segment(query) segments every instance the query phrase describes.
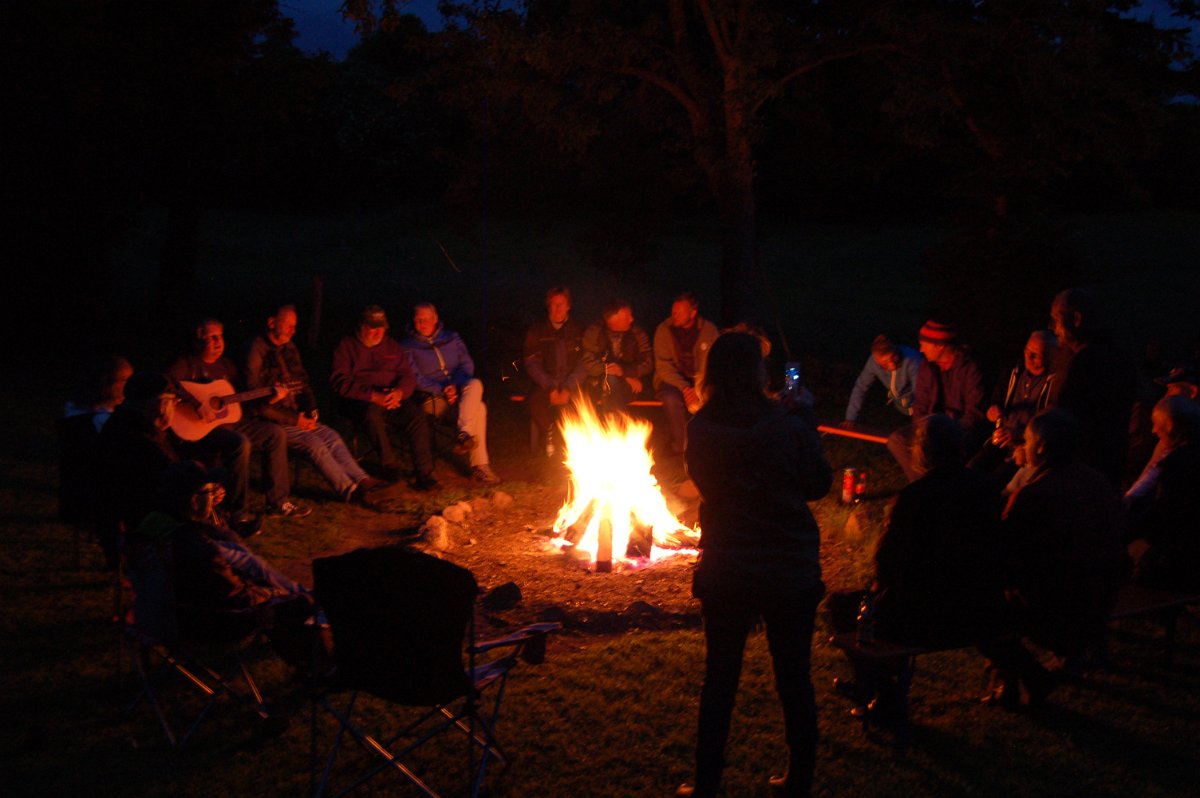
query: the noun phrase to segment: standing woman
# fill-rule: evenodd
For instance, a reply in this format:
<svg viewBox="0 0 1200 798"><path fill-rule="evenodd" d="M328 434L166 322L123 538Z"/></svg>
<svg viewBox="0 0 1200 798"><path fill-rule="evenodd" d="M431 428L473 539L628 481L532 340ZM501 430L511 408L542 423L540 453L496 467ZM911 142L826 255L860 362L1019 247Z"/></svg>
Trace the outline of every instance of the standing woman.
<svg viewBox="0 0 1200 798"><path fill-rule="evenodd" d="M706 642L706 669L700 704L694 785L685 783L676 793L682 796L713 796L719 786L746 638L759 616L765 623L777 690L783 710L790 765L785 775L770 777L770 785L785 796L805 796L810 793L816 754L817 720L810 668L815 612L824 593L819 560L819 528L806 502L824 497L831 485L831 469L824 456L815 424L805 410L790 409L765 396L766 373L758 338L742 333L725 333L711 347L701 393L706 403L689 425L686 465L700 492L701 558L693 578L693 593L701 602Z"/></svg>

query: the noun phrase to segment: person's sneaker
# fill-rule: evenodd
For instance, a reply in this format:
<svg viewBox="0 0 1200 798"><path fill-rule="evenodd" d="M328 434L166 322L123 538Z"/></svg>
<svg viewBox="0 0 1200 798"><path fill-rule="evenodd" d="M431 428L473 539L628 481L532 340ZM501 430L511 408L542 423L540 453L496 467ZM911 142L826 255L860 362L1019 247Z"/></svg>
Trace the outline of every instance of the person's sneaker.
<svg viewBox="0 0 1200 798"><path fill-rule="evenodd" d="M383 489L389 487L391 483L385 480L374 478L376 477L367 476L357 484L358 490L364 494Z"/></svg>
<svg viewBox="0 0 1200 798"><path fill-rule="evenodd" d="M266 514L271 517L301 518L310 515L312 511L308 506L296 503L289 500L286 500L277 506L269 507Z"/></svg>
<svg viewBox="0 0 1200 798"><path fill-rule="evenodd" d="M423 492L427 492L437 488L439 484L436 478L431 474L418 474L411 483L414 490Z"/></svg>
<svg viewBox="0 0 1200 798"><path fill-rule="evenodd" d="M477 448L478 443L476 438L464 431L460 431L457 436L455 444L451 452L458 456L464 456Z"/></svg>
<svg viewBox="0 0 1200 798"><path fill-rule="evenodd" d="M497 484L501 482L500 478L494 473L488 464L482 464L474 467L471 472L471 476L473 480L486 484L491 485Z"/></svg>

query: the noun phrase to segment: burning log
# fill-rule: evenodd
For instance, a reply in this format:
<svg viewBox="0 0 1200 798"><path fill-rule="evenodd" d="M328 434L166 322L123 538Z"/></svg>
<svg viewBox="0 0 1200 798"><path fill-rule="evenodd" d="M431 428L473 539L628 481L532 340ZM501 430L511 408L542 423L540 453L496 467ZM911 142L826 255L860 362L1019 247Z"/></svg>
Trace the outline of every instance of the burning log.
<svg viewBox="0 0 1200 798"><path fill-rule="evenodd" d="M649 449L650 424L619 413L599 417L586 399L578 397L575 406L563 415L561 431L570 477L568 496L553 525L559 547L570 547L590 555L598 572L610 572L613 567L613 551L617 552L619 559L652 559L668 555L663 548L682 549L681 543L694 535L669 509L652 471L653 462Z"/></svg>

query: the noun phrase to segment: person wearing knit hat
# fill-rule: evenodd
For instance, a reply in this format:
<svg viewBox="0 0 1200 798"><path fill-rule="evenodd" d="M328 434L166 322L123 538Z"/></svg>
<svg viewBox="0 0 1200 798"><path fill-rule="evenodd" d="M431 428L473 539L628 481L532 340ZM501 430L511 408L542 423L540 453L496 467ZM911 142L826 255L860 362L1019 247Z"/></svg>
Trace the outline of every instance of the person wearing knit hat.
<svg viewBox="0 0 1200 798"><path fill-rule="evenodd" d="M920 352L925 358L918 371L913 403L913 422L935 413L945 414L959 423L965 434L966 451L975 451L982 443L988 432L983 404L985 396L981 370L962 345L956 324L943 319L931 318L919 329L918 338ZM913 464L912 446L916 428L911 425L894 431L888 440L888 447L901 466L910 482L922 476Z"/></svg>

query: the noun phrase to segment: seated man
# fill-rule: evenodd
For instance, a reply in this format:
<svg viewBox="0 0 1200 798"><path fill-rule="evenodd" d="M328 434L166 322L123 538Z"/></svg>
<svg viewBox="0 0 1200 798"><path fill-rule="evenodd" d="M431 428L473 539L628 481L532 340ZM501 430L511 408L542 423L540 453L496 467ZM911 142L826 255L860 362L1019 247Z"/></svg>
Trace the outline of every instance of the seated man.
<svg viewBox="0 0 1200 798"><path fill-rule="evenodd" d="M959 342L957 329L951 324L931 319L923 325L918 336L921 353L925 359L920 366L914 393L913 416L915 422L934 413L946 414L963 428L966 450L975 450L986 436L986 424L982 405L984 395L982 375L978 366ZM911 425L895 431L888 439L887 446L911 482L919 476L912 464L912 443L916 428Z"/></svg>
<svg viewBox="0 0 1200 798"><path fill-rule="evenodd" d="M439 485L433 474L432 435L429 419L413 396L416 389L416 379L409 357L398 341L387 335L388 321L383 309L371 304L361 314L356 333L343 338L334 351L330 379L335 404L339 411L363 428L376 451L385 477L394 481L400 478L401 468L388 434L388 425L399 426L407 436L412 452L415 475L411 484L418 491L430 491Z"/></svg>
<svg viewBox="0 0 1200 798"><path fill-rule="evenodd" d="M252 342L247 358L246 371L248 388L257 388L299 382L303 387L289 391L269 402L255 404L253 410L260 419L280 425L284 431L289 448L298 450L314 463L328 482L344 500L366 501L366 494L387 484L366 474L348 449L337 431L319 422L315 398L297 348L293 342L297 326L297 315L294 306L284 305L267 319L267 329Z"/></svg>
<svg viewBox="0 0 1200 798"><path fill-rule="evenodd" d="M271 640L283 658L295 666L304 666L311 657L313 626L306 632L306 622L313 618L315 603L309 591L247 548L231 530L225 529L219 507L226 492L198 462L180 460L167 468L159 483L159 509L149 513L129 535L129 557L135 584L135 613L140 626L157 635L171 636L171 621L176 619L185 635L190 624L202 629L210 627L214 614L254 612L255 627L270 630ZM140 551L160 545L169 546L170 579L175 597L174 618L167 614L170 608L153 604L153 597L137 595L138 572L156 559L140 557Z"/></svg>
<svg viewBox="0 0 1200 798"><path fill-rule="evenodd" d="M567 288L559 286L548 290L546 294L547 318L531 327L526 335L523 348L523 359L525 371L535 386L531 391L527 401L531 418L537 429L539 442L543 440L547 456L554 455L553 426L559 412L571 402L573 392L579 388L586 374L586 367L582 358L582 326L569 317L571 306L570 292Z"/></svg>
<svg viewBox="0 0 1200 798"><path fill-rule="evenodd" d="M227 473L228 506L237 530L257 529L258 525L248 508L249 463L251 447L263 451L265 464L267 516L301 518L311 513L311 509L289 499L290 479L285 432L276 424L260 420L243 411L241 420L231 424L222 423L211 406L189 390L189 385L202 385L220 380L236 387L238 383L238 369L231 359L225 356L224 326L219 320L210 318L202 321L195 330L194 352L179 357L168 370L167 375L175 381L181 402L189 408L201 427L211 426L210 430L194 443L180 443L180 454L186 457L203 460L218 455Z"/></svg>
<svg viewBox="0 0 1200 798"><path fill-rule="evenodd" d="M583 357L591 399L602 412L622 411L629 403L643 394L646 379L653 371L653 355L649 337L643 329L635 325L630 303L618 298L606 304L602 311L602 320L588 327L582 338Z"/></svg>
<svg viewBox="0 0 1200 798"><path fill-rule="evenodd" d="M844 426L851 426L857 422L866 394L876 381L887 389L887 402L905 417L911 417L917 375L924 357L916 350L893 343L886 335L880 334L872 341L871 353L853 387L846 409Z"/></svg>
<svg viewBox="0 0 1200 798"><path fill-rule="evenodd" d="M1165 396L1155 407L1153 413L1153 429L1159 440L1159 446L1138 480L1125 496L1131 510L1132 541L1127 549L1134 565L1134 581L1163 589L1200 590L1200 484L1200 405L1182 395Z"/></svg>
<svg viewBox="0 0 1200 798"><path fill-rule="evenodd" d="M1014 367L1005 386L997 385L993 404L986 411L986 418L996 426L992 436L972 458L968 467L990 477L998 487L1005 485L1017 472L1018 466L1014 461L1014 452L1023 446L1023 432L1030 419L1048 405L1053 383L1053 375L1049 368L1057 346L1057 339L1048 330L1038 330L1031 334L1025 346L1023 364Z"/></svg>
<svg viewBox="0 0 1200 798"><path fill-rule="evenodd" d="M982 477L964 467L962 457L962 428L946 415L935 414L918 421L913 447L913 468L920 476L900 492L885 531L876 547L875 616L877 637L890 641L936 647L986 643L1001 626L1003 611L1002 582L998 579L1000 499ZM861 591L831 595L830 609L836 629L852 629ZM884 706L889 701L886 673L879 693ZM842 692L854 692L859 688L839 681L834 684ZM864 676L861 663L853 663L859 680Z"/></svg>
<svg viewBox="0 0 1200 798"><path fill-rule="evenodd" d="M1103 644L1107 623L1126 562L1122 544L1123 513L1118 495L1102 473L1080 461L1079 425L1068 412L1051 408L1036 415L1024 431L1026 459L1035 470L1034 476L1010 498L1002 520L1002 569L1015 630L1058 655L1064 669L1076 669ZM1001 704L1015 704L1022 687L1034 703L1043 700L1052 682L1042 665L1018 641L1009 641L986 652L1006 678L998 696Z"/></svg>
<svg viewBox="0 0 1200 798"><path fill-rule="evenodd" d="M670 316L657 327L653 343L655 366L653 381L670 429L672 451L680 455L686 450L686 433L688 417L700 408L701 403L697 388L703 376L709 349L720 333L714 324L698 315L699 300L693 292L686 292L676 297L672 304Z"/></svg>
<svg viewBox="0 0 1200 798"><path fill-rule="evenodd" d="M469 455L472 479L487 484L496 484L500 481L490 467L486 441L487 408L483 400L483 384L474 375L474 363L462 339L457 333L445 329L439 320L436 308L430 302L415 305L412 323L404 345L414 369L418 390L428 397L424 403L425 410L436 418L454 416L457 427L455 455Z"/></svg>

